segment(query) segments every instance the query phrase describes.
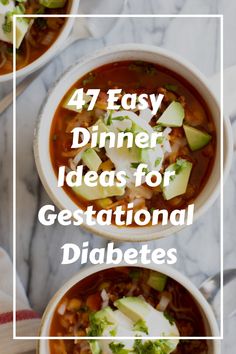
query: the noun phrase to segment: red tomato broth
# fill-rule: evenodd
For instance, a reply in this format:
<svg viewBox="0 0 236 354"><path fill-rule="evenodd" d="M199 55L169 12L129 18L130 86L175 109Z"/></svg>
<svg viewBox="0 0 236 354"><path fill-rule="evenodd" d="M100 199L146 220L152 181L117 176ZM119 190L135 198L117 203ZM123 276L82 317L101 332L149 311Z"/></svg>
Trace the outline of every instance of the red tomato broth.
<svg viewBox="0 0 236 354"><path fill-rule="evenodd" d="M125 296L138 296L142 295L146 301L155 308L165 292L171 296L171 300L165 311L165 316L176 323L181 336L189 336L193 337L198 336L206 337L206 333L202 315L192 295L181 285L171 278L168 278L163 292L152 289L147 283L150 271L146 269L133 267L118 267L112 269L101 271L89 276L76 284L64 295L57 306L53 316L50 328L50 336L86 336L86 329L89 325L90 315L98 310L102 308L102 298L98 296L104 288L109 295L109 307L114 308L114 301ZM61 354L58 348L62 345L66 350L65 354L91 354L87 341L83 340L76 342L72 340L66 340L62 341L56 340L50 340L50 346L51 354ZM177 354L208 354L208 346L206 340L183 341L179 342L177 349L172 353ZM88 299L93 296L97 297L95 309L88 306ZM62 316L57 311L65 301L67 304L67 309ZM75 302L76 298L79 308L70 311L70 301ZM132 295L129 294L132 290Z"/></svg>
<svg viewBox="0 0 236 354"><path fill-rule="evenodd" d="M133 61L123 61L102 66L85 75L74 84L70 91L74 88L84 88L84 92L90 88L98 88L105 92L109 89L114 88L122 88L125 92L132 93L153 93L162 92L164 85L168 85L177 86L177 92L174 93L178 100L184 99L186 103L185 114L185 118L188 123L192 121L193 126L211 134L212 138L208 145L197 151L191 151L187 143L179 150L174 162L177 157L185 158L193 163L193 166L188 186L186 193L180 196L166 201L158 189L154 191L153 196L150 200L146 200L146 206L150 211L152 208L159 209L165 209L170 212L175 209L184 209L195 200L202 191L207 182L212 171L215 157L216 145L216 131L215 126L206 102L191 84L177 74L161 66L143 62L137 64ZM77 113L67 110L60 104L57 109L51 126L50 139L50 151L52 164L56 175L60 166L68 166L68 157L63 156L63 153L71 152L72 134L66 131L68 123L75 119ZM63 188L70 197L78 206L84 210L92 204L95 210L99 210L95 203L87 201L77 196L70 187L65 184ZM183 127L179 128L173 128L170 136L175 142L175 135L184 137ZM149 123L153 126L163 110L162 105L159 113ZM87 125L93 125L97 118L90 117L91 121ZM167 158L163 164L167 166L169 162ZM166 90L167 96L174 94ZM115 203L117 198L112 198ZM138 69L135 69L135 65L138 65ZM165 101L163 106L166 107Z"/></svg>

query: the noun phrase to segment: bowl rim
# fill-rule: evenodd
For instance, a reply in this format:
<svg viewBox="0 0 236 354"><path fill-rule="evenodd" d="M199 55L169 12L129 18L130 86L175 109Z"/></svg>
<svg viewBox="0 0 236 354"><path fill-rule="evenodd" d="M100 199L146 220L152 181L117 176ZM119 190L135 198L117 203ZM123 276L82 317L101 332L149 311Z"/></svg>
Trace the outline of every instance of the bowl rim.
<svg viewBox="0 0 236 354"><path fill-rule="evenodd" d="M160 272L166 275L176 281L181 285L193 296L194 300L203 316L205 317L204 322L206 326L207 324L213 338L219 336L219 329L217 321L212 308L203 295L193 282L184 274L169 265L165 264L159 265L153 264L143 265L140 261L135 265L128 265L123 261L118 265L109 265L105 263L103 264L90 266L81 270L75 274L58 289L49 302L43 314L39 331L39 337L50 336L47 334L50 329L52 318L57 305L64 295L75 285L87 277L103 270L122 267L137 267L145 269L148 269ZM220 345L219 340L212 339L214 348L213 354L220 354ZM50 354L48 353L40 353L41 348L40 346L43 339L39 339L37 342L37 354ZM46 339L47 342L50 341Z"/></svg>
<svg viewBox="0 0 236 354"><path fill-rule="evenodd" d="M60 48L68 37L72 29L75 18L69 17L63 27L60 31L56 39L50 47L41 55L32 62L24 67L16 71L16 79L23 77L26 77L39 69L53 58L58 51L60 51ZM80 0L71 0L71 6L67 14L76 14L78 10L79 6ZM0 76L0 83L8 82L13 79L13 72L11 72Z"/></svg>
<svg viewBox="0 0 236 354"><path fill-rule="evenodd" d="M67 79L76 68L80 68L92 62L96 63L96 59L104 57L113 54L118 54L124 52L130 53L139 51L144 53L146 52L156 54L173 61L181 65L193 74L196 78L206 89L214 102L214 104L220 112L218 101L215 95L212 91L206 78L202 72L191 63L175 53L168 50L151 45L136 43L128 43L126 44L119 44L103 48L88 56L83 57L75 63L70 66L65 72L53 85L49 91L47 98L41 108L34 134L34 153L37 170L46 191L53 202L60 210L65 208L64 203L60 201L51 189L50 185L41 165L40 161L39 138L40 125L46 115L45 112L51 96L57 88L60 83ZM81 227L91 232L94 232L99 235L110 240L126 242L134 241L135 242L143 242L162 238L177 232L186 227L186 225L178 226L171 226L168 228L159 232L155 231L153 226L149 227L149 226L142 227L144 231L142 235L133 235L126 237L126 235L122 235L122 237L115 232L119 227L112 225L106 227L100 228L82 223ZM226 146L227 153L223 168L224 172L224 182L230 170L233 154L233 139L230 121L226 115L223 122L225 135L224 142ZM220 186L221 182L219 177L218 183L215 186L210 198L199 208L194 213L194 221L207 211L210 206L214 203L220 193ZM119 229L128 229L126 226ZM145 233L147 229L149 233ZM80 210L79 206L76 207Z"/></svg>

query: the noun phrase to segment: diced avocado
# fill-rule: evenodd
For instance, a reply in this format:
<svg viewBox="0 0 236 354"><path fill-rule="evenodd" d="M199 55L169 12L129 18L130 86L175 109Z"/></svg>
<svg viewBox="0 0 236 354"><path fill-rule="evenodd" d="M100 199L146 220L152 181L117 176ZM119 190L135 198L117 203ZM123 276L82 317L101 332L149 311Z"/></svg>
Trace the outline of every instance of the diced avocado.
<svg viewBox="0 0 236 354"><path fill-rule="evenodd" d="M114 305L119 309L119 310L133 321L136 322L139 320L145 320L149 314L151 310L151 306L144 300L138 297L126 297L115 301Z"/></svg>
<svg viewBox="0 0 236 354"><path fill-rule="evenodd" d="M29 20L25 18L17 18L16 25L16 48L18 49L20 46L29 28L30 24Z"/></svg>
<svg viewBox="0 0 236 354"><path fill-rule="evenodd" d="M65 6L67 0L39 0L40 4L48 8L54 9L55 8L61 8Z"/></svg>
<svg viewBox="0 0 236 354"><path fill-rule="evenodd" d="M198 150L202 148L209 143L212 138L212 136L207 133L192 127L187 125L183 125L183 126L188 144L191 150L194 151Z"/></svg>
<svg viewBox="0 0 236 354"><path fill-rule="evenodd" d="M74 105L69 104L70 101L73 96L77 90L77 88L73 88L66 96L64 100L63 99L62 107L71 111L78 113L82 112L83 108L83 107L78 109L76 106L76 104ZM85 103L86 104L91 101L91 96L87 95L83 93L83 99Z"/></svg>
<svg viewBox="0 0 236 354"><path fill-rule="evenodd" d="M137 148L138 152L138 158L139 162L145 162L148 160L149 154L149 150L151 149L145 148Z"/></svg>
<svg viewBox="0 0 236 354"><path fill-rule="evenodd" d="M98 132L98 135L103 132L109 132L109 130L105 124L102 119L100 119L93 125L96 126L98 127L97 134Z"/></svg>
<svg viewBox="0 0 236 354"><path fill-rule="evenodd" d="M82 160L85 165L92 171L93 171L97 172L99 168L100 164L101 166L102 161L96 152L93 148L89 148L83 153L82 158Z"/></svg>
<svg viewBox="0 0 236 354"><path fill-rule="evenodd" d="M0 39L0 40L13 44L13 14L20 15L24 13L19 9L19 5L15 7L14 1L9 1L7 5L3 5L0 0ZM32 22L25 18L17 18L16 21L16 47L18 50ZM3 12L2 14L1 12L2 10Z"/></svg>
<svg viewBox="0 0 236 354"><path fill-rule="evenodd" d="M133 321L129 318L123 313L119 310L114 310L116 311L113 311L116 321L117 325L123 328L129 328L127 329L132 330L133 326Z"/></svg>
<svg viewBox="0 0 236 354"><path fill-rule="evenodd" d="M183 123L183 121L185 114L183 106L179 102L173 101L167 108L163 113L159 119L157 120L157 124L159 124L166 127L181 127Z"/></svg>
<svg viewBox="0 0 236 354"><path fill-rule="evenodd" d="M122 196L125 192L125 187L119 187L115 185L111 186L103 187L98 181L97 186L93 187L87 186L84 182L79 186L72 187L72 189L76 194L85 199L90 201L100 199L116 196Z"/></svg>
<svg viewBox="0 0 236 354"><path fill-rule="evenodd" d="M94 125L88 128L91 134L94 130L91 128L96 127L97 127L97 130L95 131L98 135L98 145L100 141L100 135L101 133L105 133L109 132L109 129L105 124L102 119L98 119Z"/></svg>
<svg viewBox="0 0 236 354"><path fill-rule="evenodd" d="M170 181L168 186L163 187L163 195L166 200L169 200L177 196L184 194L186 191L191 172L192 168L192 163L188 161L183 159L179 159L175 163L170 165L166 170L167 171L175 171L175 175L170 177Z"/></svg>
<svg viewBox="0 0 236 354"><path fill-rule="evenodd" d="M89 343L92 354L99 354L101 353L101 349L99 345L98 341L94 340L90 340Z"/></svg>
<svg viewBox="0 0 236 354"><path fill-rule="evenodd" d="M151 271L148 279L147 284L154 289L161 292L162 291L164 290L167 280L167 276L166 275L155 271Z"/></svg>

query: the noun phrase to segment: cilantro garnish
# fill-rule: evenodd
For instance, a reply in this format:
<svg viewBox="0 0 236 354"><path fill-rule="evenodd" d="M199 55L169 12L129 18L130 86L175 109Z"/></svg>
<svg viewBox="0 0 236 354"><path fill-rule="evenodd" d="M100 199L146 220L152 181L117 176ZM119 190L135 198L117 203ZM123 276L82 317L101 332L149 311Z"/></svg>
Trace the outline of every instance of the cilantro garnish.
<svg viewBox="0 0 236 354"><path fill-rule="evenodd" d="M133 348L135 353L140 354L168 354L174 350L175 349L175 345L172 341L162 339L164 340L151 341L147 341L143 343L141 340L136 340L134 345Z"/></svg>
<svg viewBox="0 0 236 354"><path fill-rule="evenodd" d="M115 343L113 342L109 344L109 346L113 354L129 354L129 351L127 349L123 349L125 348L125 345L122 343Z"/></svg>
<svg viewBox="0 0 236 354"><path fill-rule="evenodd" d="M113 118L112 119L112 120L117 121L124 121L125 119L129 119L129 117L127 116L118 116Z"/></svg>
<svg viewBox="0 0 236 354"><path fill-rule="evenodd" d="M162 159L161 157L160 157L156 159L155 163L155 167L156 167L161 163Z"/></svg>
<svg viewBox="0 0 236 354"><path fill-rule="evenodd" d="M169 322L172 326L175 322L174 318L166 311L164 311L164 313L163 313L165 318L169 321Z"/></svg>
<svg viewBox="0 0 236 354"><path fill-rule="evenodd" d="M114 324L110 322L105 318L99 319L96 318L95 313L91 314L89 319L90 321L90 327L88 331L88 336L95 337L97 337L102 336L104 329L108 326Z"/></svg>
<svg viewBox="0 0 236 354"><path fill-rule="evenodd" d="M86 76L84 80L83 81L83 86L84 86L93 82L95 78L95 74L93 72L89 72Z"/></svg>
<svg viewBox="0 0 236 354"><path fill-rule="evenodd" d="M0 3L3 5L8 5L9 4L9 0L0 0Z"/></svg>
<svg viewBox="0 0 236 354"><path fill-rule="evenodd" d="M178 86L173 84L167 84L163 86L165 87L164 88L168 90L169 91L176 92L178 88Z"/></svg>
<svg viewBox="0 0 236 354"><path fill-rule="evenodd" d="M149 334L148 329L148 328L145 321L140 319L141 320L139 320L134 324L133 328L135 331L139 331L144 333L148 335Z"/></svg>

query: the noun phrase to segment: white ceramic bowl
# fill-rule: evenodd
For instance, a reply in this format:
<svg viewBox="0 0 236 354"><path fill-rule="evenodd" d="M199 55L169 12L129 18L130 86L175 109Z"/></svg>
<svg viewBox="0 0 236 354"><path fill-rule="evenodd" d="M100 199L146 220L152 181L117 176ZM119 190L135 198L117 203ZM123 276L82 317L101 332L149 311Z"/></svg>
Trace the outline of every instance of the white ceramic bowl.
<svg viewBox="0 0 236 354"><path fill-rule="evenodd" d="M125 60L140 60L159 64L176 72L192 84L204 98L208 105L215 123L217 131L217 148L215 161L212 172L204 189L195 200L195 209L194 220L207 211L219 195L220 185L220 108L214 95L208 86L208 80L194 66L175 54L165 50L152 46L140 44L126 44L106 48L90 57L87 57L69 69L61 79L56 83L43 106L37 127L35 131L34 151L36 164L40 178L48 194L55 204L60 209L68 209L74 212L78 207L67 194L64 190L57 187L57 179L51 163L49 148L49 144L50 130L55 111L64 95L77 80L87 73L100 66L109 63ZM117 227L116 225L106 226L95 225L94 227L83 224L84 227L90 231L113 240L126 241L143 241L152 240L172 234L182 228L169 224L165 226L161 225L141 227ZM228 173L231 162L233 147L231 131L231 127L227 116L224 120L224 178Z"/></svg>
<svg viewBox="0 0 236 354"><path fill-rule="evenodd" d="M16 77L18 78L29 75L30 74L37 70L44 65L62 48L72 29L74 21L74 18L68 18L63 28L57 38L47 51L43 54L37 59L25 67L21 69L16 72ZM80 0L71 0L71 5L69 11L70 14L77 14ZM8 73L10 74L0 75L0 83L8 81L12 79L12 73Z"/></svg>
<svg viewBox="0 0 236 354"><path fill-rule="evenodd" d="M198 289L183 275L169 266L165 265L158 266L150 265L144 267L144 266L140 264L138 265L134 265L142 268L150 269L161 272L172 278L182 285L193 297L203 317L207 337L219 337L219 332L217 322L210 306ZM63 286L60 289L54 296L49 303L44 313L41 324L40 336L45 337L50 336L50 328L53 315L58 304L67 291L77 283L88 276L105 269L117 267L116 265L111 266L103 264L105 265L97 265L81 271L72 278ZM49 340L39 340L37 347L37 354L50 354L49 345ZM209 351L209 354L220 354L220 344L219 340L208 340ZM124 262L121 266L128 266Z"/></svg>

